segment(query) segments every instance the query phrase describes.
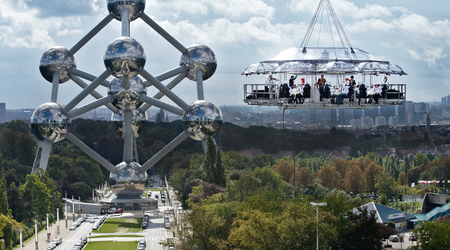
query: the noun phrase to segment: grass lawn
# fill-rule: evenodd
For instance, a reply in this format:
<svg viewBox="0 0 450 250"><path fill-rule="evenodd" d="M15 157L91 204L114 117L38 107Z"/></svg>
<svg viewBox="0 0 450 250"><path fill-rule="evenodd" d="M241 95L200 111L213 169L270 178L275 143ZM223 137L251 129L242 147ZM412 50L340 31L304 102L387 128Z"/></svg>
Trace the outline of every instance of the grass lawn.
<svg viewBox="0 0 450 250"><path fill-rule="evenodd" d="M99 230L95 230L92 232L101 233L130 233L139 232L142 230L141 227L142 219L140 218L120 219L122 218L108 218L103 224L100 228Z"/></svg>
<svg viewBox="0 0 450 250"><path fill-rule="evenodd" d="M88 238L108 238L115 237L113 238L118 237L145 237L142 235L129 235L131 234L125 235L119 235L113 234L115 235L108 235L92 236Z"/></svg>
<svg viewBox="0 0 450 250"><path fill-rule="evenodd" d="M138 241L119 242L107 241L99 241L95 242L89 242L83 250L109 250L114 249L129 250L133 250L137 249Z"/></svg>

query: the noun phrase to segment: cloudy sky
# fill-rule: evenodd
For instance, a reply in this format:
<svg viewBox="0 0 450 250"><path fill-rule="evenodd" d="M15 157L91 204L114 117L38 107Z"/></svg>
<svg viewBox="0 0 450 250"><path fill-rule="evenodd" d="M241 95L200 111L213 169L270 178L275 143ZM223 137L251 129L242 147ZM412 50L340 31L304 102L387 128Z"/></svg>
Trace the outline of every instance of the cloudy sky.
<svg viewBox="0 0 450 250"><path fill-rule="evenodd" d="M215 52L219 66L214 75L204 83L205 99L220 105L243 105L243 83L264 83L264 76L241 76L240 74L248 65L272 58L285 49L300 46L319 0L166 0L162 1L146 0L145 13L149 16L186 47L197 42L206 45ZM450 95L449 68L450 22L448 18L450 2L446 0L330 0L353 46L368 52L377 57L398 65L408 72L407 76L391 76L391 83L407 83L407 100L418 102L440 101L441 96ZM39 62L42 54L53 46L59 45L69 49L75 44L107 15L106 0L0 0L0 102L6 102L6 109L35 108L51 99L51 84L42 77L39 71ZM145 69L155 76L178 66L181 54L141 20L137 19L131 23L131 36L141 43L145 50L147 58ZM121 35L121 22L114 20L75 54L77 68L98 76L105 70L103 56L109 43ZM189 104L197 99L196 83L185 78L173 91ZM71 101L81 90L74 82L69 81L59 86L58 103L64 105ZM325 14L319 40L317 33L311 40L309 46L330 46L328 20ZM106 89L100 86L98 92L106 96ZM152 96L157 92L150 88L147 95ZM86 98L83 103L94 100Z"/></svg>

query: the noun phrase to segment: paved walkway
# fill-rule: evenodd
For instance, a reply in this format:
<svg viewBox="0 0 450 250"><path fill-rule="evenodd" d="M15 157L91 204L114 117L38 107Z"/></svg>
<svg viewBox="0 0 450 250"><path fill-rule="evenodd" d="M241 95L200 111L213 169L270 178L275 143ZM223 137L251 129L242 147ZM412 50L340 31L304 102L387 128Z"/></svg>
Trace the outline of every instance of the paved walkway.
<svg viewBox="0 0 450 250"><path fill-rule="evenodd" d="M56 223L50 226L50 240L60 237L63 238L69 234L70 233L69 228L73 221L71 217L73 216L68 216L67 227L67 229L65 225L65 219L61 220L60 221L60 233L58 237L57 227ZM48 244L47 239L47 230L41 230L43 231L38 232L38 250L42 249ZM29 238L27 242L25 243L24 244L23 250L36 250L35 238L34 234L33 237ZM14 249L20 249L20 246L18 246Z"/></svg>

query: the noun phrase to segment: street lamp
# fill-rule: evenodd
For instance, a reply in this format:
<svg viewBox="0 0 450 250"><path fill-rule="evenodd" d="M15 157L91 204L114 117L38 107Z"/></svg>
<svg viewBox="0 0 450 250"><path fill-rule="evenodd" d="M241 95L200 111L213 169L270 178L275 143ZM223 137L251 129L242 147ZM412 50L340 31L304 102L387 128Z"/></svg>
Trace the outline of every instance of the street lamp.
<svg viewBox="0 0 450 250"><path fill-rule="evenodd" d="M20 233L20 250L23 250L23 246L22 235L22 231L24 230L20 229L19 231Z"/></svg>
<svg viewBox="0 0 450 250"><path fill-rule="evenodd" d="M50 240L49 224L49 214L46 214L46 219L47 233L47 242L51 241Z"/></svg>
<svg viewBox="0 0 450 250"><path fill-rule="evenodd" d="M35 249L38 250L38 241L37 226L37 220L34 220L35 226Z"/></svg>
<svg viewBox="0 0 450 250"><path fill-rule="evenodd" d="M57 233L59 237L60 232L60 228L59 213L59 208L56 209L57 213Z"/></svg>
<svg viewBox="0 0 450 250"><path fill-rule="evenodd" d="M322 203L316 203L310 202L310 204L315 207L316 207L316 214L317 230L317 250L319 250L319 238L318 227L319 229L318 220L318 207L321 206L327 206L327 203L326 202Z"/></svg>

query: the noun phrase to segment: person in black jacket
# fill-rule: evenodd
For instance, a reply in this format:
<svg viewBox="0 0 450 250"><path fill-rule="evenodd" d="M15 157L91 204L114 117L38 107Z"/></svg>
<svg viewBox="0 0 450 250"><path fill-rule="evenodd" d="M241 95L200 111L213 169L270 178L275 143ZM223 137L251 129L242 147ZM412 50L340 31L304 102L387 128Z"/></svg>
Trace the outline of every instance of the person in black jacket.
<svg viewBox="0 0 450 250"><path fill-rule="evenodd" d="M291 76L291 78L289 80L289 87L292 89L293 88L295 84L294 85L294 80L296 80L297 76L293 77L295 76Z"/></svg>

